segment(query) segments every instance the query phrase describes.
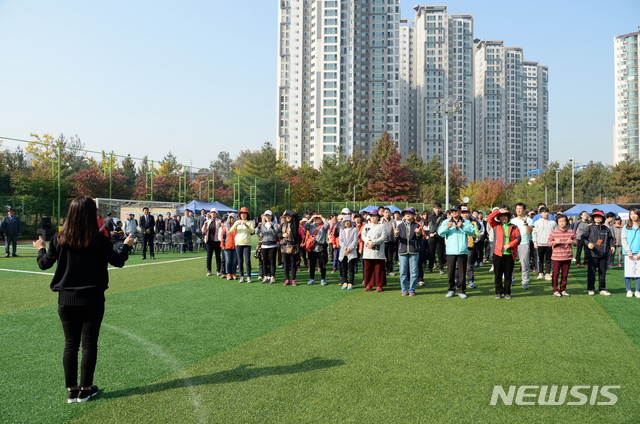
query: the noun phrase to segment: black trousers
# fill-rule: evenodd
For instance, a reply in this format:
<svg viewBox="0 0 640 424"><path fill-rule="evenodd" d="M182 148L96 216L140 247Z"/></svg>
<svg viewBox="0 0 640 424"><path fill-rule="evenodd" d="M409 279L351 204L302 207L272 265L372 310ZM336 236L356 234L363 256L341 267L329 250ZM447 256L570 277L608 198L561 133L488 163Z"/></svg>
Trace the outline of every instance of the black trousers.
<svg viewBox="0 0 640 424"><path fill-rule="evenodd" d="M282 252L283 265L285 280L296 280L296 276L299 257L298 255L290 255L285 252Z"/></svg>
<svg viewBox="0 0 640 424"><path fill-rule="evenodd" d="M206 267L209 272L212 270L212 261L213 255L215 252L216 264L216 273L220 272L224 273L224 268L221 267L222 262L221 257L221 247L219 241L210 241L205 245L207 250L206 263Z"/></svg>
<svg viewBox="0 0 640 424"><path fill-rule="evenodd" d="M458 275L458 293L465 293L466 289L466 277L467 257L467 253L462 255L447 255L448 279L448 290L456 292L456 286L455 282L456 278L456 272Z"/></svg>
<svg viewBox="0 0 640 424"><path fill-rule="evenodd" d="M276 267L276 263L277 247L271 248L261 248L262 261L263 265L263 271L262 275L266 277L275 277Z"/></svg>
<svg viewBox="0 0 640 424"><path fill-rule="evenodd" d="M538 245L538 272L540 273L551 274L551 260L552 248L549 246L544 246Z"/></svg>
<svg viewBox="0 0 640 424"><path fill-rule="evenodd" d="M511 295L511 284L513 279L514 259L511 255L506 255L500 256L493 254L494 275L495 287L495 291L496 295Z"/></svg>
<svg viewBox="0 0 640 424"><path fill-rule="evenodd" d="M149 234L145 233L143 234L142 245L142 258L146 258L146 254L147 246L149 246L149 252L151 257L153 258L154 256L154 234Z"/></svg>
<svg viewBox="0 0 640 424"><path fill-rule="evenodd" d="M393 272L393 259L396 248L396 243L394 242L385 242L385 248L386 268L386 272L388 273Z"/></svg>
<svg viewBox="0 0 640 424"><path fill-rule="evenodd" d="M593 291L595 286L596 272L597 271L599 279L599 291L606 290L606 276L608 257L594 257L590 254L587 258L588 262L587 279L587 289Z"/></svg>
<svg viewBox="0 0 640 424"><path fill-rule="evenodd" d="M352 258L354 259L349 260L346 254L340 264L340 283L343 284L347 283L348 284L353 284L354 280L355 269L357 258Z"/></svg>
<svg viewBox="0 0 640 424"><path fill-rule="evenodd" d="M17 234L7 234L5 237L5 252L7 255L10 254L10 246L12 247L12 251L11 253L15 255L16 253L17 242L18 236Z"/></svg>
<svg viewBox="0 0 640 424"><path fill-rule="evenodd" d="M64 370L66 387L73 387L78 385L78 353L80 345L82 345L82 353L80 383L81 388L92 386L97 359L99 333L104 314L104 302L96 305L84 306L74 306L58 305L58 312L63 328L65 339L65 345L62 360Z"/></svg>
<svg viewBox="0 0 640 424"><path fill-rule="evenodd" d="M308 252L308 254L310 265L309 269L310 279L313 280L315 279L316 265L320 268L321 279L326 279L326 271L327 251L326 247L320 252L316 252L314 251Z"/></svg>
<svg viewBox="0 0 640 424"><path fill-rule="evenodd" d="M582 239L578 239L577 243L576 258L576 263L580 265L581 261L582 252L585 246L584 245L582 241ZM583 264L586 264L588 260L587 257L586 252L586 248L585 250L585 258Z"/></svg>
<svg viewBox="0 0 640 424"><path fill-rule="evenodd" d="M445 246L444 239L438 236L430 237L428 240L429 263L428 265L429 269L433 269L435 264L435 258L437 253L439 260L439 269L443 270L445 262Z"/></svg>

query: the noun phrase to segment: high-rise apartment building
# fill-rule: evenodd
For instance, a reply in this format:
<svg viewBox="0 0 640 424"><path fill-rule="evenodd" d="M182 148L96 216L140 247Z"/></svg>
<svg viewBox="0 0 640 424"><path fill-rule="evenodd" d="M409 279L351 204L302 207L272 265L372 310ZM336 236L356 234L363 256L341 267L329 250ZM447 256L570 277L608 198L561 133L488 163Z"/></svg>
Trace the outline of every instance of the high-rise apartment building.
<svg viewBox="0 0 640 424"><path fill-rule="evenodd" d="M507 183L516 182L526 176L527 171L543 168L548 161L549 150L548 135L548 69L533 62L526 62L521 47L506 47L503 41L477 40L475 44L475 128L476 178L501 178Z"/></svg>
<svg viewBox="0 0 640 424"><path fill-rule="evenodd" d="M387 130L397 141L399 137L399 0L280 0L278 80L278 129L276 149L290 166L301 166L304 162L318 168L325 157L335 155L340 150L348 156L357 150L369 155L376 140Z"/></svg>
<svg viewBox="0 0 640 424"><path fill-rule="evenodd" d="M615 121L613 137L613 159L615 164L626 159L640 160L639 125L639 90L638 53L640 49L640 31L614 37L615 57Z"/></svg>
<svg viewBox="0 0 640 424"><path fill-rule="evenodd" d="M413 152L418 152L417 135L417 114L418 106L417 102L416 75L415 69L417 65L415 47L415 26L411 25L407 19L400 19L400 38L399 42L400 54L400 61L399 65L400 73L399 77L400 95L400 106L399 110L400 116L400 134L398 148L401 155L406 156Z"/></svg>
<svg viewBox="0 0 640 424"><path fill-rule="evenodd" d="M437 156L444 162L446 145L449 149L449 163L457 166L469 180L475 179L475 154L473 132L474 127L473 120L474 105L473 74L474 57L473 52L473 15L460 15L448 14L448 6L416 6L414 36L415 44L407 52L415 57L414 72L417 108L416 131L417 151L426 162ZM460 109L449 117L448 134L445 134L445 117L436 112L436 104L442 99L456 99ZM403 57L402 61L408 60Z"/></svg>
<svg viewBox="0 0 640 424"><path fill-rule="evenodd" d="M289 165L298 166L306 163L319 168L323 159L341 152L348 156L358 151L368 155L384 130L395 138L400 153L404 156L416 151L426 162L437 156L444 163L447 151L450 165L456 165L469 181L485 177L514 182L526 176L527 171L543 168L549 160L548 109L548 69L533 62L525 61L522 48L505 47L503 41L474 40L473 16L469 14L450 14L447 6L415 6L415 23L399 17L399 0L281 0L279 22L278 131L276 149ZM457 110L446 117L438 113L437 104L446 100L455 100ZM637 153L637 83L636 79L636 149Z"/></svg>

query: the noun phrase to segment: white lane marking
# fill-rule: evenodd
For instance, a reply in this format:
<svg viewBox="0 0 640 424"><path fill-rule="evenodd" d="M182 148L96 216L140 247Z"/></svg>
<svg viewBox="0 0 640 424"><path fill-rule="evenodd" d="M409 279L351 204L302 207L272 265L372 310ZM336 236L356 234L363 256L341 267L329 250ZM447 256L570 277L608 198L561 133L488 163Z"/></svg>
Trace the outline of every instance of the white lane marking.
<svg viewBox="0 0 640 424"><path fill-rule="evenodd" d="M118 332L126 336L145 347L150 354L158 358L166 364L172 367L189 391L193 405L199 416L199 423L207 423L207 417L205 412L202 408L201 400L195 389L195 385L189 375L183 370L184 366L180 362L180 361L168 353L160 346L140 336L118 327L102 323L103 326Z"/></svg>
<svg viewBox="0 0 640 424"><path fill-rule="evenodd" d="M206 257L202 256L201 257L197 257L182 259L166 261L151 261L146 263L131 265L126 265L122 268L116 268L114 267L108 269L110 270L123 269L127 268L143 266L156 265L160 264L173 263L177 262L194 260L199 259L203 259Z"/></svg>
<svg viewBox="0 0 640 424"><path fill-rule="evenodd" d="M0 267L0 271L16 272L21 273L39 274L42 275L55 275L52 273L41 272L31 271L22 270L6 269L1 269Z"/></svg>
<svg viewBox="0 0 640 424"><path fill-rule="evenodd" d="M155 265L185 261L200 259L204 259L206 257L198 257L175 260L156 262L151 262L142 264L130 265L126 265L122 268L111 267L107 270L115 270L119 269L135 267L144 266ZM21 273L26 273L44 275L49 275L53 277L54 273L31 271L0 268L0 271L14 272Z"/></svg>

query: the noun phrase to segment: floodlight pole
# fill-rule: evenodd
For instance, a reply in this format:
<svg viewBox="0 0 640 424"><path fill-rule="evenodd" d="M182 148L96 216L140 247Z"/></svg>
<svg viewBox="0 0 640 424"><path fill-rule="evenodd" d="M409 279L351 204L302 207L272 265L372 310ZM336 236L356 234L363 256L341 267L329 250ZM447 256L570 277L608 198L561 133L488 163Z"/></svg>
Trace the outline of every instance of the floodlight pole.
<svg viewBox="0 0 640 424"><path fill-rule="evenodd" d="M450 175L449 166L449 134L448 125L449 117L455 113L459 112L461 109L459 97L440 98L435 104L434 111L444 117L445 123L444 127L445 129L444 134L445 178L446 193L445 208L447 211L450 206L450 182L449 173Z"/></svg>
<svg viewBox="0 0 640 424"><path fill-rule="evenodd" d="M572 167L572 191L572 204L575 205L574 191L575 187L574 185L575 177L575 162L574 158L570 158L569 160L571 161Z"/></svg>

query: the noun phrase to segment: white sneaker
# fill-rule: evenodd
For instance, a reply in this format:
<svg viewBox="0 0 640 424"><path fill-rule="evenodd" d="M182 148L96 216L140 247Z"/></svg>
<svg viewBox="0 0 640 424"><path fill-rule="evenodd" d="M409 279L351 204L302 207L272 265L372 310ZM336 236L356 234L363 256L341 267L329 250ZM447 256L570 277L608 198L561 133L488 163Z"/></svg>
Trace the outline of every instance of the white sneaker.
<svg viewBox="0 0 640 424"><path fill-rule="evenodd" d="M252 283L252 281L250 277L247 277L246 280L247 283Z"/></svg>
<svg viewBox="0 0 640 424"><path fill-rule="evenodd" d="M628 298L632 298L634 294L633 295L633 291L629 290L630 291L627 291L626 297Z"/></svg>
<svg viewBox="0 0 640 424"><path fill-rule="evenodd" d="M539 273L537 279L539 280L544 279L544 275L543 273Z"/></svg>
<svg viewBox="0 0 640 424"><path fill-rule="evenodd" d="M544 278L546 279L544 280L549 280L549 282L552 278L551 274L545 274Z"/></svg>
<svg viewBox="0 0 640 424"><path fill-rule="evenodd" d="M588 295L592 296L596 294L595 293L593 290L589 290L588 293Z"/></svg>
<svg viewBox="0 0 640 424"><path fill-rule="evenodd" d="M492 266L489 271L490 272L494 272L494 266Z"/></svg>
<svg viewBox="0 0 640 424"><path fill-rule="evenodd" d="M601 290L599 294L602 295L606 296L610 296L612 294L606 290Z"/></svg>
<svg viewBox="0 0 640 424"><path fill-rule="evenodd" d="M244 283L244 277L241 276L239 279L240 284L241 283Z"/></svg>
<svg viewBox="0 0 640 424"><path fill-rule="evenodd" d="M640 298L640 291L636 291L635 293L635 297L638 298Z"/></svg>

